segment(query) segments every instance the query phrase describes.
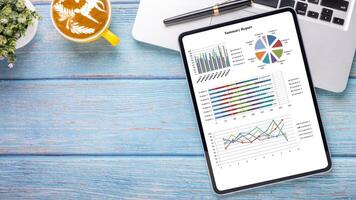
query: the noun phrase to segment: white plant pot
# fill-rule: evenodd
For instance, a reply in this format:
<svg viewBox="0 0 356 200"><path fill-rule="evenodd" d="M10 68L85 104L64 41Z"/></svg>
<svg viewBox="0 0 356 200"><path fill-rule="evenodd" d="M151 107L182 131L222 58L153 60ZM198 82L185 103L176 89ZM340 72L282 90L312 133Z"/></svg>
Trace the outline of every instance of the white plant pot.
<svg viewBox="0 0 356 200"><path fill-rule="evenodd" d="M25 46L26 45L33 39L37 31L38 25L38 19L35 19L32 25L28 27L26 32L24 36L20 38L17 42L16 49L18 49ZM34 11L35 9L34 5L29 1L31 0L25 0L26 7L29 9Z"/></svg>

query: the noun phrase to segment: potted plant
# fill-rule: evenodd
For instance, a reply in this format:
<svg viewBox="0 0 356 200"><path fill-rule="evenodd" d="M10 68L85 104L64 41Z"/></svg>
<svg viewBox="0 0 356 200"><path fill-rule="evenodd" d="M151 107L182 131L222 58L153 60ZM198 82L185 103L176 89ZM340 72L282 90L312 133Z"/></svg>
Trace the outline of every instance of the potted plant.
<svg viewBox="0 0 356 200"><path fill-rule="evenodd" d="M15 52L17 48L21 48L31 41L35 34L37 30L39 15L32 4L29 0L0 0L0 59L7 59L8 65L11 69L13 67L16 60Z"/></svg>

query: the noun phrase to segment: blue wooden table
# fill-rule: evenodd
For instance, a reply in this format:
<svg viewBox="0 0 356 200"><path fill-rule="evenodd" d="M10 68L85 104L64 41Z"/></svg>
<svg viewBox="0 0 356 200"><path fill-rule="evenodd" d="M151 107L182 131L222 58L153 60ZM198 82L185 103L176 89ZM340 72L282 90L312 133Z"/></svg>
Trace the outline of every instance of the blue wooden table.
<svg viewBox="0 0 356 200"><path fill-rule="evenodd" d="M103 39L91 44L81 45L71 43L63 39L52 26L49 16L50 0L38 0L34 2L43 19L40 23L39 30L33 42L18 52L18 62L14 69L9 70L3 62L0 66L0 199L89 199L220 199L211 190L209 179L182 65L178 53L135 42L130 34L138 6L138 1L114 1L112 30L121 36L123 42L116 48L112 48ZM356 199L356 71L351 74L346 92L339 94L318 90L317 94L334 164L332 171L326 174L247 191L223 197L227 199L285 199L289 198L310 199ZM356 70L356 58L353 66Z"/></svg>

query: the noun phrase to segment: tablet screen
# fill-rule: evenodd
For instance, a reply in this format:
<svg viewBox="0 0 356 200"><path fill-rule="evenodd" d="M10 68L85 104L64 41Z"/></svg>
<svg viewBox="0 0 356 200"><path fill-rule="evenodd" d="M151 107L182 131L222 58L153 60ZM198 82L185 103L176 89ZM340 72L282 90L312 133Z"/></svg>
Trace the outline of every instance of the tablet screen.
<svg viewBox="0 0 356 200"><path fill-rule="evenodd" d="M190 33L181 37L185 62L198 120L213 182L216 191L220 192L236 188L242 188L256 184L291 178L296 175L329 168L328 153L317 108L308 70L303 57L303 53L293 15L290 11L285 11L241 22Z"/></svg>

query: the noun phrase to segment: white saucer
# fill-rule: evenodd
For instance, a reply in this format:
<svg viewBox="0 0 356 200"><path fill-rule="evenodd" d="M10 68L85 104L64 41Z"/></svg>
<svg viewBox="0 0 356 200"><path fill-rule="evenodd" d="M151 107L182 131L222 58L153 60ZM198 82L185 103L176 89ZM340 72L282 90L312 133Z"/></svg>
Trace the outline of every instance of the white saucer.
<svg viewBox="0 0 356 200"><path fill-rule="evenodd" d="M28 28L24 36L20 38L17 42L16 48L18 49L28 44L34 37L37 31L38 25L38 19L35 19L32 25L28 27ZM34 11L35 9L34 5L29 1L31 0L25 0L25 5L26 3L27 8Z"/></svg>

